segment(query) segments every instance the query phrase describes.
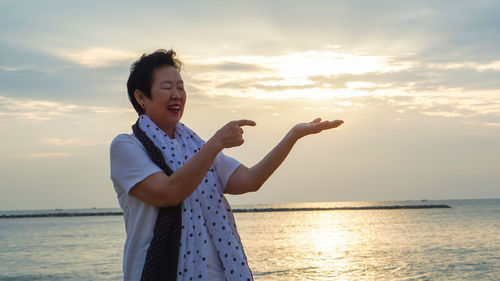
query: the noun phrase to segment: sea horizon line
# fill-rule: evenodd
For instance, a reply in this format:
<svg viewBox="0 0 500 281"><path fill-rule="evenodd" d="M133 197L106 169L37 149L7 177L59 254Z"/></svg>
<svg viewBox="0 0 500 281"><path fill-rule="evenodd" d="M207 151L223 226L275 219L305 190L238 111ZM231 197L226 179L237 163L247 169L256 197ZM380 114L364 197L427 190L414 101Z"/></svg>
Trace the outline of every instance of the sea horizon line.
<svg viewBox="0 0 500 281"><path fill-rule="evenodd" d="M435 204L431 205L425 204L427 205L390 205L349 207L331 207L323 208L319 207L303 208L255 208L229 209L227 210L236 213L246 213L269 212L286 212L309 211L329 211L352 210L383 210L406 209L422 209L445 208L452 208L451 206L443 204ZM42 213L22 214L0 215L0 219L30 218L53 217L70 217L93 216L118 216L123 215L123 212L61 212L57 213Z"/></svg>

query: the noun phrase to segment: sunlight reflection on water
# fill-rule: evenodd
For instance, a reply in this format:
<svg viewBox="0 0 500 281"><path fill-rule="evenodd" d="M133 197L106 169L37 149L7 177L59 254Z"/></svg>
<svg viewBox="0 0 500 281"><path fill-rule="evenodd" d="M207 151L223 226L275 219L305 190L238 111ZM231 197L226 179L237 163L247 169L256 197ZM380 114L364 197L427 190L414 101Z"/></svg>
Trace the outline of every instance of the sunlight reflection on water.
<svg viewBox="0 0 500 281"><path fill-rule="evenodd" d="M249 261L257 280L368 280L446 279L462 278L485 279L499 274L500 245L495 233L500 230L497 224L490 223L500 218L498 213L474 220L473 210L452 208L448 209L422 210L324 211L285 213L265 213L260 215L258 221L250 214L237 214L237 218Z"/></svg>

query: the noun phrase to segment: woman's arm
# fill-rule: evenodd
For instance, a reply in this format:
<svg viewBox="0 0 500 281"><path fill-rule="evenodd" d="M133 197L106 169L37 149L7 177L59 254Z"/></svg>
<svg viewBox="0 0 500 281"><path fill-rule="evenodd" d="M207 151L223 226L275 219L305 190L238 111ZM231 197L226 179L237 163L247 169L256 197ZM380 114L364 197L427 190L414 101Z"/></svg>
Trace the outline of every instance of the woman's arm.
<svg viewBox="0 0 500 281"><path fill-rule="evenodd" d="M191 194L201 182L213 163L217 155L222 149L241 145L243 142L241 126L247 125L254 126L255 122L248 120L241 120L230 122L215 133L215 135L184 165L169 176L162 172L153 174L137 184L130 190L129 194L148 204L159 207L166 206L176 206Z"/></svg>
<svg viewBox="0 0 500 281"><path fill-rule="evenodd" d="M335 128L343 124L343 120L327 121L320 122L322 121L319 117L311 122L298 124L291 129L286 135L262 160L252 167L248 168L242 165L236 169L229 179L225 189L225 193L232 194L240 194L257 191L281 164L287 156L296 142L301 138L307 135L319 133L324 130Z"/></svg>

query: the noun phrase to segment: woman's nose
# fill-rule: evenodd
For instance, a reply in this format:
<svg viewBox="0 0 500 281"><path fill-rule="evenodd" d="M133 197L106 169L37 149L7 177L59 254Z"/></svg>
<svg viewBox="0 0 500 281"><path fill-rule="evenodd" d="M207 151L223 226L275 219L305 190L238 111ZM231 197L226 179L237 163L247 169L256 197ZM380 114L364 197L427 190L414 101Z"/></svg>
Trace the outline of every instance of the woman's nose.
<svg viewBox="0 0 500 281"><path fill-rule="evenodd" d="M173 99L181 99L182 96L179 89L175 88L174 89L172 96Z"/></svg>

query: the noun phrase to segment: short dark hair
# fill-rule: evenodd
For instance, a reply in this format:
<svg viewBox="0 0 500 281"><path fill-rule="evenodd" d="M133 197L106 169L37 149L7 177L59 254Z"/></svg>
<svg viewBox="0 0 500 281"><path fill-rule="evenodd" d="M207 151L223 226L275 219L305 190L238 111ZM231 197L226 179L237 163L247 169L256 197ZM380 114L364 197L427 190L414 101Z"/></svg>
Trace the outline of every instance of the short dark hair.
<svg viewBox="0 0 500 281"><path fill-rule="evenodd" d="M176 56L176 52L171 50L160 49L150 54L143 54L140 59L136 61L131 65L130 74L127 83L128 97L134 108L139 115L144 114L144 110L137 102L134 96L134 90L140 90L149 98L151 98L151 89L153 82L153 74L156 69L163 66L174 66L179 72L181 69L182 63Z"/></svg>

